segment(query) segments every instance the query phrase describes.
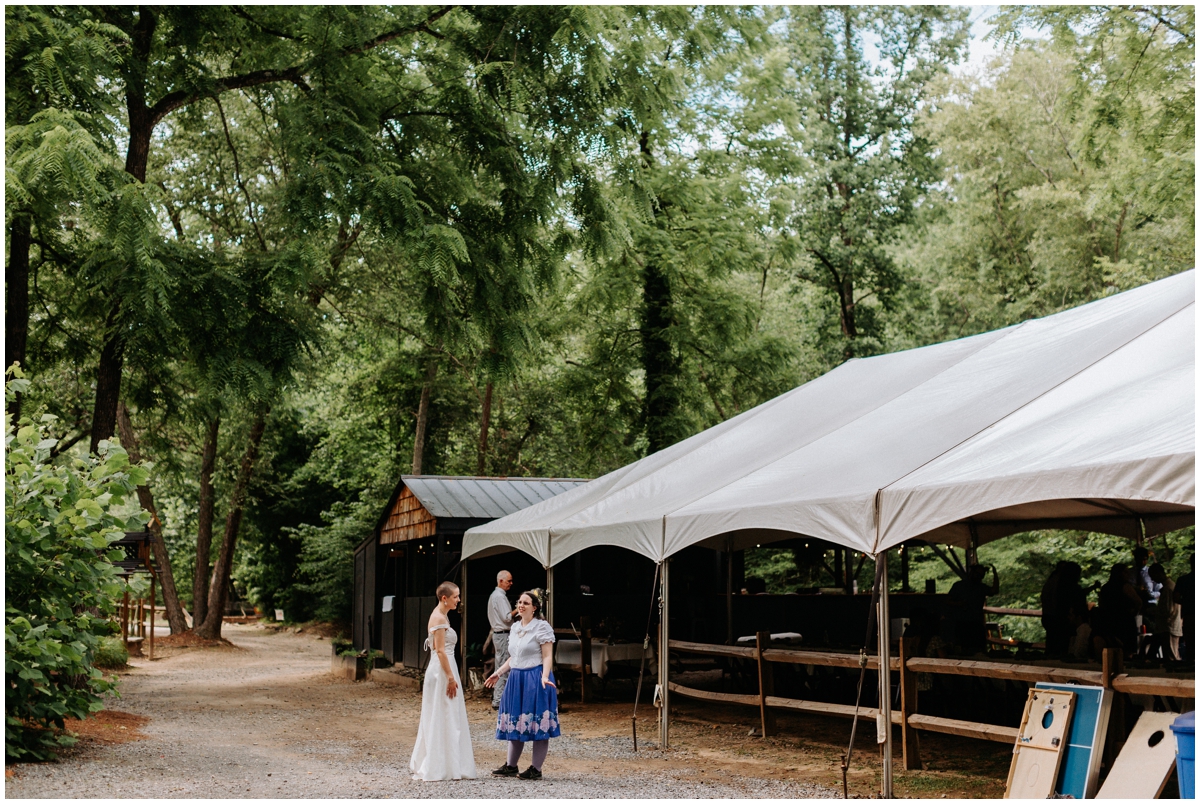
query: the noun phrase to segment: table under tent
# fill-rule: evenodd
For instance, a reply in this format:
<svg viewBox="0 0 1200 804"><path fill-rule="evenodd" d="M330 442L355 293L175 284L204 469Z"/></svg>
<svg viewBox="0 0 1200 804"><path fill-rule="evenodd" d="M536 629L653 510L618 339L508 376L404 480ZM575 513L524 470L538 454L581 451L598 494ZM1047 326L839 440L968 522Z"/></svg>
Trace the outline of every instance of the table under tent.
<svg viewBox="0 0 1200 804"><path fill-rule="evenodd" d="M1195 339L1193 271L1009 328L903 352L850 361L808 383L653 455L536 505L466 532L463 559L516 549L535 557L553 578L553 568L588 548L616 545L654 562L666 591L674 557L693 544L729 551L805 536L865 553L885 569L889 551L915 539L973 549L988 541L1031 530L1060 527L1144 539L1195 524ZM893 722L890 694L890 606L887 583L880 585L877 657L880 723ZM658 679L669 680L671 599L664 591L658 647ZM669 746L671 683L661 685L660 745ZM881 728L884 754L882 794L891 796L892 729ZM1102 674L1079 671L1076 679Z"/></svg>

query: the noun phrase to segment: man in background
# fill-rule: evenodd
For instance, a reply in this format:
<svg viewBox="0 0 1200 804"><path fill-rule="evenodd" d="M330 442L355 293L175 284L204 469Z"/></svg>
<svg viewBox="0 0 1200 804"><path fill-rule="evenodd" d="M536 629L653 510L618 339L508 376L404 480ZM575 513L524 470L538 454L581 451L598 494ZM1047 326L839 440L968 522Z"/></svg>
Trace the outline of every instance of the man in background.
<svg viewBox="0 0 1200 804"><path fill-rule="evenodd" d="M1144 604L1153 605L1157 603L1160 592L1161 585L1152 579L1149 572L1148 561L1150 554L1146 548L1139 545L1133 551L1134 585Z"/></svg>
<svg viewBox="0 0 1200 804"><path fill-rule="evenodd" d="M1195 660L1194 631L1194 608L1195 598L1194 561L1195 557L1193 552L1189 557L1189 563L1190 571L1182 576L1176 581L1174 593L1175 600L1180 607L1182 636L1180 650L1182 659L1191 661Z"/></svg>
<svg viewBox="0 0 1200 804"><path fill-rule="evenodd" d="M509 657L508 644L510 630L515 612L507 596L507 592L513 585L511 573L502 569L497 576L497 585L489 599L488 606L488 617L492 632L492 639L495 650L495 668L500 668ZM498 709L501 698L507 679L507 675L500 678L493 691L492 709Z"/></svg>
<svg viewBox="0 0 1200 804"><path fill-rule="evenodd" d="M970 655L986 652L986 628L983 608L987 597L997 594L999 590L998 574L994 565L990 566L992 574L992 583L990 587L983 582L989 567L977 564L970 567L965 578L957 582L950 588L948 596L949 607L948 614L954 626L954 638L963 654Z"/></svg>

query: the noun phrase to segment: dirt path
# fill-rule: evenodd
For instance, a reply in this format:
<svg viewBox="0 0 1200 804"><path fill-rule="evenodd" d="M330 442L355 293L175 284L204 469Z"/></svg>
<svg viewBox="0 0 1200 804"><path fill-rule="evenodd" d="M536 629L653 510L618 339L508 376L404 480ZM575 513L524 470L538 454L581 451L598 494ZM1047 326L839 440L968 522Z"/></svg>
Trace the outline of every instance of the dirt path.
<svg viewBox="0 0 1200 804"><path fill-rule="evenodd" d="M7 798L344 798L512 798L517 786L538 785L541 798L632 798L827 797L836 794L828 777L818 784L800 767L765 756L721 750L721 734L746 733L741 722L726 723L717 734L681 709L680 748L660 753L646 733L637 754L632 753L628 703L584 707L566 702L563 715L564 737L554 740L541 783L491 778L487 771L503 762L502 744L493 738L494 713L485 699L468 700L477 763L484 779L424 784L412 781L406 769L419 718L420 692L406 687L336 679L329 673L329 642L308 634L279 633L253 625L226 625L225 634L236 647L165 650L154 663L140 658L122 678L122 698L110 702L111 719L96 725L127 732L139 729L143 739L120 743L88 738L56 764L11 766L6 777ZM645 707L645 732L654 732L654 709Z"/></svg>

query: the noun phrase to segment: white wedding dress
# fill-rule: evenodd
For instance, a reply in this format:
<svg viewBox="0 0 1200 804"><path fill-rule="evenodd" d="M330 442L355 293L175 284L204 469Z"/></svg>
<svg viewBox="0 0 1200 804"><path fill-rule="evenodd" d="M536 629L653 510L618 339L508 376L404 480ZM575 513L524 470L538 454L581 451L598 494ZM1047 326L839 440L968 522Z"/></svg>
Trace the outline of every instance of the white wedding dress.
<svg viewBox="0 0 1200 804"><path fill-rule="evenodd" d="M477 777L469 726L462 687L457 668L450 662L454 679L459 682L459 690L453 700L447 696L447 678L440 662L435 656L431 656L424 678L420 723L410 762L410 769L415 780L437 781ZM433 628L424 646L427 651L432 649L432 631L445 628L445 646L447 655L452 657L458 636L447 624Z"/></svg>

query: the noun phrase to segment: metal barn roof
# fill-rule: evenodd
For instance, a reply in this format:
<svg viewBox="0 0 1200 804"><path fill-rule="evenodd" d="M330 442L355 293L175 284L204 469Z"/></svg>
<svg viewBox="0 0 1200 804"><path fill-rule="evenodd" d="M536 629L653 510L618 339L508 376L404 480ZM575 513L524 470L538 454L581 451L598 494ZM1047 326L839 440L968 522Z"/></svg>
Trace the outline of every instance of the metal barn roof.
<svg viewBox="0 0 1200 804"><path fill-rule="evenodd" d="M495 519L515 512L588 482L585 478L524 478L404 475L402 481L428 512L437 518Z"/></svg>

